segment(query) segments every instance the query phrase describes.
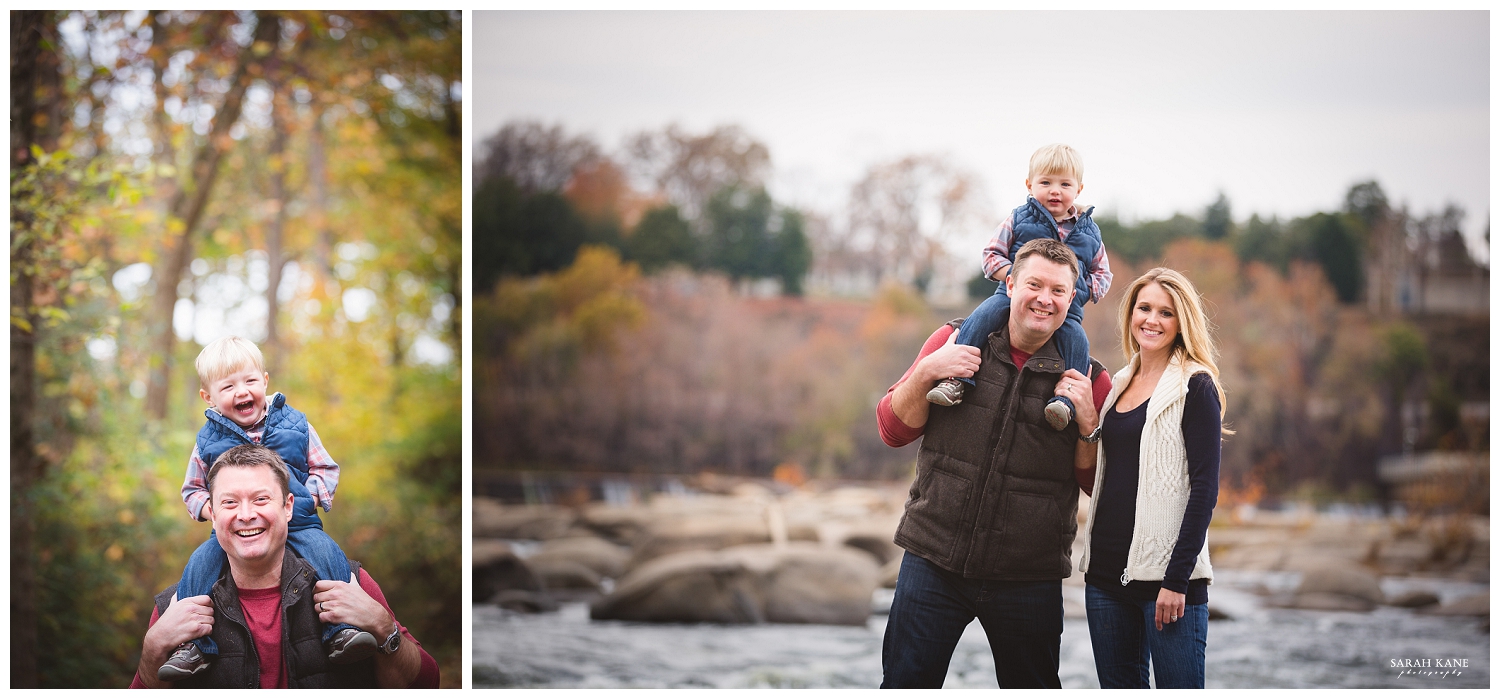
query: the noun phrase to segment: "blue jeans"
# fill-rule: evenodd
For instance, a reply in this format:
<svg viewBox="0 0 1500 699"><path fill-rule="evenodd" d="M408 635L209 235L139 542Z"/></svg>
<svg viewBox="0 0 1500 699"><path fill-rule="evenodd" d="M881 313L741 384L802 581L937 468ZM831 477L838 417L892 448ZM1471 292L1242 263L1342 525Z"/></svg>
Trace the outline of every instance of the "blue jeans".
<svg viewBox="0 0 1500 699"><path fill-rule="evenodd" d="M1157 688L1204 688L1208 612L1206 604L1186 605L1184 615L1176 623L1164 624L1161 632L1155 628L1155 600L1148 602L1129 600L1109 594L1091 584L1086 586L1086 608L1097 673L1101 688L1150 688L1148 680L1148 664L1154 668Z"/></svg>
<svg viewBox="0 0 1500 699"><path fill-rule="evenodd" d="M990 334L1000 329L1008 320L1011 301L1007 293L1006 285L1001 283L993 295L981 303L965 320L959 329L955 343L982 348ZM1073 369L1087 377L1089 369L1089 340L1081 325L1084 303L1076 299L1070 306L1064 322L1053 336L1066 368ZM1070 400L1061 396L1054 396L1049 402L1060 401L1066 404L1071 412L1076 412ZM961 377L960 380L972 387L974 383L971 377Z"/></svg>
<svg viewBox="0 0 1500 699"><path fill-rule="evenodd" d="M1061 581L1020 582L968 579L940 568L917 555L905 553L883 641L883 688L940 688L944 684L952 654L966 626L977 617L985 630L995 662L998 685L1003 688L1060 688L1058 669L1063 616Z"/></svg>
<svg viewBox="0 0 1500 699"><path fill-rule="evenodd" d="M294 515L288 526L287 542L296 554L312 565L320 579L349 582L352 574L347 557L334 540L324 532L312 504L311 495L304 485L293 478L290 483L294 501ZM212 530L208 539L195 550L185 568L177 589L177 599L210 594L213 586L223 573L227 558ZM217 645L210 637L204 636L193 641L204 655L218 655ZM355 628L349 624L325 625L322 639L325 643L341 630Z"/></svg>

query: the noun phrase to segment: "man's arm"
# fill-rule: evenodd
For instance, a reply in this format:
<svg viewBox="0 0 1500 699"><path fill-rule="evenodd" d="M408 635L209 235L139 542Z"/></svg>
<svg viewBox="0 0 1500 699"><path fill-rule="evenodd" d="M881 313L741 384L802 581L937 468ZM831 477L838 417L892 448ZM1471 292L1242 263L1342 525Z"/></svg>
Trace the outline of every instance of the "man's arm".
<svg viewBox="0 0 1500 699"><path fill-rule="evenodd" d="M324 610L318 617L325 623L347 623L372 633L381 643L388 637L393 629L400 628L403 636L401 646L395 654L378 653L374 656L377 683L382 688L437 688L440 678L436 662L404 627L400 627L379 586L366 570L360 568L358 586L343 582L320 580L315 585L314 599Z"/></svg>
<svg viewBox="0 0 1500 699"><path fill-rule="evenodd" d="M898 447L911 443L921 436L927 420L930 403L926 402L926 393L942 378L972 376L979 366L979 348L953 344L957 331L946 323L929 336L917 358L899 382L891 387L877 406L877 418L882 438L889 446Z"/></svg>
<svg viewBox="0 0 1500 699"><path fill-rule="evenodd" d="M169 606L164 613L160 613L154 608L144 640L136 675L131 684L130 688L170 688L173 683L160 681L157 676L158 670L178 645L196 638L206 636L212 631L214 619L210 596L202 595L179 600Z"/></svg>
<svg viewBox="0 0 1500 699"><path fill-rule="evenodd" d="M1096 361L1091 361L1090 371L1097 374L1090 383L1092 401L1075 401L1075 417L1081 436L1091 434L1102 421L1101 410L1112 387L1112 377ZM1084 493L1091 496L1094 484L1099 443L1087 443L1080 439L1077 443L1075 453L1075 480ZM1067 386L1089 380L1075 370L1067 370L1055 389L1055 395L1068 395L1071 400L1074 396L1067 393Z"/></svg>

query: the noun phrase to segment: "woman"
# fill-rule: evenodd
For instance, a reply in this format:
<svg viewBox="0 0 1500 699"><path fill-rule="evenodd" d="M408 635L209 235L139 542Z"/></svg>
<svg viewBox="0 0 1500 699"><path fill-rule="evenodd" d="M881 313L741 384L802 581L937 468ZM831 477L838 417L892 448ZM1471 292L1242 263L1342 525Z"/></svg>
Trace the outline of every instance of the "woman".
<svg viewBox="0 0 1500 699"><path fill-rule="evenodd" d="M1216 351L1199 295L1189 280L1176 271L1157 267L1134 281L1127 291L1120 333L1129 364L1117 374L1100 415L1087 400L1077 402L1079 428L1099 441L1079 441L1078 466L1097 468L1080 569L1085 572L1087 613L1099 682L1103 688L1149 688L1148 663L1154 666L1158 688L1203 688L1207 625L1207 587L1213 578L1205 535L1217 500L1220 453L1224 396L1214 359ZM1073 390L1065 379L1057 391Z"/></svg>

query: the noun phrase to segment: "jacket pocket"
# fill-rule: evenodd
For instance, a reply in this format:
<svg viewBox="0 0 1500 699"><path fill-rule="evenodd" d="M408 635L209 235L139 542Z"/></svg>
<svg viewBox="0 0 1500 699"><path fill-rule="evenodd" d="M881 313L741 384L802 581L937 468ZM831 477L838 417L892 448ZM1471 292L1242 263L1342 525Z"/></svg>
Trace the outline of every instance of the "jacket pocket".
<svg viewBox="0 0 1500 699"><path fill-rule="evenodd" d="M899 534L906 546L916 554L935 558L943 562L951 561L973 489L971 480L939 470L929 468L919 478L908 503Z"/></svg>
<svg viewBox="0 0 1500 699"><path fill-rule="evenodd" d="M1049 495L1011 491L1004 495L997 549L990 552L990 560L998 562L994 569L1015 572L1051 573L1057 570L1062 543L1059 509L1053 498Z"/></svg>

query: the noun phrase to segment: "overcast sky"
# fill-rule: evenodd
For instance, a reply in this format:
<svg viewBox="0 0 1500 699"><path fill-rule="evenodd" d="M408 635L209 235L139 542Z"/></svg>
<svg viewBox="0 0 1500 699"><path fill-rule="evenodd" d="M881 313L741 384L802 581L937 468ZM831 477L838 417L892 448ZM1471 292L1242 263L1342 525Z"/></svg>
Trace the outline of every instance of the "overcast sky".
<svg viewBox="0 0 1500 699"><path fill-rule="evenodd" d="M536 119L593 136L611 150L629 133L677 123L699 133L719 124L738 124L769 147L775 172L772 195L791 203L837 214L853 182L872 164L910 154L939 153L982 176L998 216L1024 201L1027 158L1038 146L1061 141L1080 149L1086 168L1081 201L1128 220L1200 212L1221 189L1229 196L1237 221L1256 213L1287 218L1338 208L1351 183L1376 178L1391 199L1421 215L1454 201L1467 211L1466 232L1476 242L1489 218L1489 18L1487 12L1396 12L743 13L474 12L472 102L476 145L513 119Z"/></svg>

